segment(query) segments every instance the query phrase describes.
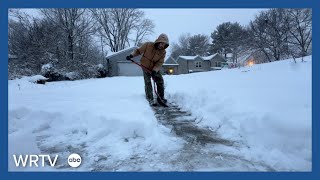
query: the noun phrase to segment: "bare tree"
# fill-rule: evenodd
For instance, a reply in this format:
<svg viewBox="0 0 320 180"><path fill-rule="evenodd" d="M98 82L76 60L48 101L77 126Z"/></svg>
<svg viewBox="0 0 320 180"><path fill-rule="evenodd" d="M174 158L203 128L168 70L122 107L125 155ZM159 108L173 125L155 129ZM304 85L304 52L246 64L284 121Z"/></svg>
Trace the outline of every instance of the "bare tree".
<svg viewBox="0 0 320 180"><path fill-rule="evenodd" d="M36 18L32 17L18 9L9 9L9 28L8 45L10 54L16 55L20 58L17 60L10 61L8 67L9 77L18 77L24 75L30 75L42 73L40 68L45 64L50 64L54 69L51 75L58 75L56 80L69 78L68 74L71 72L78 75L77 78L95 77L97 72L95 69L98 59L101 58L101 53L93 39L94 29L90 14L81 9L40 9L44 14L43 18Z"/></svg>
<svg viewBox="0 0 320 180"><path fill-rule="evenodd" d="M269 61L275 60L279 60L283 57L286 56L286 52L288 48L287 40L289 31L288 24L289 20L286 14L285 9L269 9L271 10L261 12L254 21L251 21L250 25L251 45L265 54Z"/></svg>
<svg viewBox="0 0 320 180"><path fill-rule="evenodd" d="M155 27L154 23L150 20L149 19L145 19L140 23L138 24L134 27L135 33L134 45L137 46L139 46L145 39L148 35L152 35L154 33L153 30Z"/></svg>
<svg viewBox="0 0 320 180"><path fill-rule="evenodd" d="M171 48L171 55L174 59L181 55L187 56L192 54L191 53L188 48L189 44L189 39L190 41L191 36L188 32L187 34L183 34L179 36L178 41L178 43L172 43Z"/></svg>
<svg viewBox="0 0 320 180"><path fill-rule="evenodd" d="M67 47L67 51L65 51L67 56L70 60L74 60L76 52L79 56L83 55L80 51L75 51L75 46L81 44L81 40L82 40L88 35L92 34L94 31L93 24L91 18L88 13L86 9L72 8L59 8L57 9L41 9L41 11L46 18L50 21L56 24L59 29L63 32L64 37L66 41L65 42Z"/></svg>
<svg viewBox="0 0 320 180"><path fill-rule="evenodd" d="M312 10L310 9L288 9L287 12L288 12L289 20L289 32L288 43L290 43L293 48L298 48L298 54L296 54L297 56L302 57L308 55L308 53L312 50L310 50L312 39ZM290 52L292 53L297 52L297 50L295 49L291 49Z"/></svg>
<svg viewBox="0 0 320 180"><path fill-rule="evenodd" d="M18 9L10 9L9 25L9 39L8 43L9 47L9 53L19 56L19 58L23 60L20 65L25 64L29 69L33 69L33 71L40 71L42 65L47 62L51 58L47 57L51 55L55 52L55 43L58 39L55 32L55 27L50 22L40 19L32 17Z"/></svg>
<svg viewBox="0 0 320 180"><path fill-rule="evenodd" d="M152 21L144 18L144 12L137 9L132 9L124 8L126 9L116 8L111 9L91 9L93 16L100 26L100 34L106 39L106 43L110 48L112 52L116 52L125 48L130 45L130 41L129 37L130 33L135 32L135 39L133 40L135 45L139 44L145 37L153 32L154 25Z"/></svg>

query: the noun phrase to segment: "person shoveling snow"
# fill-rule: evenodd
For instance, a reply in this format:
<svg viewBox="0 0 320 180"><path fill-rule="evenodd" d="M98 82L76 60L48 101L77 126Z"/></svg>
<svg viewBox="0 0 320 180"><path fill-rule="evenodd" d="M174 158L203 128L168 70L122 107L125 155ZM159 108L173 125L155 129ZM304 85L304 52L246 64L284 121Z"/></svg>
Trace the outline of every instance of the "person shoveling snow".
<svg viewBox="0 0 320 180"><path fill-rule="evenodd" d="M146 97L150 105L157 105L154 101L152 89L151 78L153 79L156 85L155 92L157 96L157 101L161 106L166 106L167 101L164 97L164 81L162 76L160 72L160 69L164 62L164 59L166 55L166 49L169 45L169 40L167 34L160 34L158 38L157 38L155 42L146 42L140 47L134 50L131 54L126 57L127 60L129 60L138 65L142 68L144 77L145 90ZM137 63L132 60L133 57L140 56L138 55L142 55L141 64Z"/></svg>

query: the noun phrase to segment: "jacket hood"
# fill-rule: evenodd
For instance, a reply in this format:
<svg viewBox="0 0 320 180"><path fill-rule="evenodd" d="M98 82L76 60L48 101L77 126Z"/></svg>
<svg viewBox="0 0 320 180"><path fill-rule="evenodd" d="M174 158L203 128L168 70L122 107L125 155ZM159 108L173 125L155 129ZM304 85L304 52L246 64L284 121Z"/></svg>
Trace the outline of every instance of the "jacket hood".
<svg viewBox="0 0 320 180"><path fill-rule="evenodd" d="M165 49L169 46L169 40L167 35L163 33L162 34L161 33L157 39L156 38L155 44L162 42L166 44Z"/></svg>

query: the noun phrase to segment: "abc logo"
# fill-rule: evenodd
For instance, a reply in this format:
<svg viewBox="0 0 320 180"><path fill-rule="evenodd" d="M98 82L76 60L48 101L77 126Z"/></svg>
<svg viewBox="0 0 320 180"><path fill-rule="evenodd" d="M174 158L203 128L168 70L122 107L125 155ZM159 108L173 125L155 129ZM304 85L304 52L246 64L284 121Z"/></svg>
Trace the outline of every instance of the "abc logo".
<svg viewBox="0 0 320 180"><path fill-rule="evenodd" d="M81 165L81 157L77 154L73 153L75 154L71 154L68 158L68 164L72 167L77 167Z"/></svg>

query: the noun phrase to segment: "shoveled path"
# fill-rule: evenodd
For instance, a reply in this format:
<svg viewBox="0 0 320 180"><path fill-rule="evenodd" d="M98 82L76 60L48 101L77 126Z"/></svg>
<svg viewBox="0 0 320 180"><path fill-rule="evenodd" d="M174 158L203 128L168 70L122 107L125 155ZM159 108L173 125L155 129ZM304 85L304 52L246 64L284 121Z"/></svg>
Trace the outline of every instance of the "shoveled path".
<svg viewBox="0 0 320 180"><path fill-rule="evenodd" d="M85 171L274 171L274 169L260 162L253 162L237 155L226 152L216 152L213 148L217 146L238 149L245 146L241 143L221 138L217 133L211 130L198 126L199 119L195 118L191 112L182 109L177 105L171 103L169 107L165 107L157 106L152 108L158 121L165 126L171 129L171 133L181 139L184 143L182 148L177 151L160 152L148 151L142 153L139 150L130 157L126 159L120 159L116 157L112 157L107 155L97 155L92 163L88 164L82 164ZM88 156L86 149L87 143L77 144L70 144L63 142L58 146L46 146L46 142L54 140L54 138L46 135L39 135L37 138L37 144L42 153L51 154L59 154L59 157L64 157L58 164L57 168L63 171L68 171L73 170L65 161L70 152L78 152L85 163ZM38 129L39 133L51 127L45 127ZM74 132L74 133L83 135L87 132Z"/></svg>

